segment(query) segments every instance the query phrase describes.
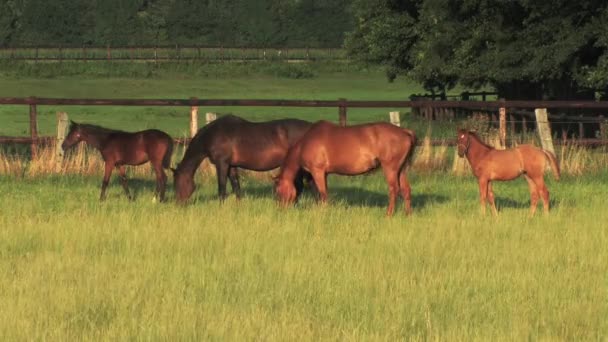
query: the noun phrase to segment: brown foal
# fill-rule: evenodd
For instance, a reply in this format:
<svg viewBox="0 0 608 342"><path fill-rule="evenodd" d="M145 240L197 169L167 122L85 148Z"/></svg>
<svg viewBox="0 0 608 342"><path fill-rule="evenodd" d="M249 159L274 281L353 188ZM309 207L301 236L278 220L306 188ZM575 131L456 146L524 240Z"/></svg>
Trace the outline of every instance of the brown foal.
<svg viewBox="0 0 608 342"><path fill-rule="evenodd" d="M549 213L549 192L545 184L544 177L545 168L547 160L552 168L553 175L557 181L560 176L560 169L555 155L548 151L529 145L520 145L514 148L503 150L498 150L486 144L472 131L458 129L458 156L467 158L474 174L477 178L479 185L481 210L485 215L486 203L488 201L494 214L497 215L497 211L491 181L506 181L515 179L523 175L528 183L531 199L530 216L534 215L540 197L543 202L544 212Z"/></svg>

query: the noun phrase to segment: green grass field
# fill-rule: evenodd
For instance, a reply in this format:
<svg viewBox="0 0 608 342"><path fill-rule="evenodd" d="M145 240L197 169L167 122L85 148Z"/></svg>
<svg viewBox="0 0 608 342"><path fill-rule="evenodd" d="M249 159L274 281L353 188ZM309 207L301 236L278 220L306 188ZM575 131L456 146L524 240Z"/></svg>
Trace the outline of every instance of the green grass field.
<svg viewBox="0 0 608 342"><path fill-rule="evenodd" d="M394 218L386 218L387 190L381 173L350 178L335 176L329 178L330 204L320 205L307 193L295 208L281 209L276 205L269 177L249 175L241 181L246 196L239 202L232 195L222 206L217 202L215 178L199 174L193 201L185 207L173 203L172 179L169 183L169 204L152 202L153 178L136 173L130 183L138 198L128 203L116 179L112 180L106 203L98 202L101 174L44 176L22 172L0 175L0 340L504 340L607 340L608 334L608 212L605 208L608 179L604 149L585 154L576 149L564 165L587 163L584 176L565 174L559 182L546 175L552 198L552 213L528 218L529 194L524 180L494 184L500 216L480 216L476 180L470 175L458 177L448 172L411 171L414 215L406 218L400 209ZM345 69L319 70L313 78L291 79L232 65L233 70L159 72L146 77L145 70L98 70L89 66L79 77L77 67L49 66L52 70L18 70L12 73L0 67L0 96L131 98L262 98L309 99L404 99L421 88L405 78L388 84L380 70ZM54 134L56 110L67 111L72 119L128 130L158 127L176 136L187 135L188 108L62 107L39 107L41 135ZM337 109L261 108L200 108L200 112L232 113L256 120L284 117L337 120ZM28 109L24 106L0 106L0 135L27 135ZM431 125L405 114L406 125L416 130L419 136L452 137L456 124ZM350 123L388 119L388 110L349 110ZM18 168L33 169L26 156Z"/></svg>
<svg viewBox="0 0 608 342"><path fill-rule="evenodd" d="M330 205L318 205L308 194L296 208L279 209L274 201L270 182L248 177L243 183L246 197L239 202L232 196L222 205L218 205L214 178L199 179L194 202L187 206L152 203L152 178L131 181L138 198L129 204L116 181L112 182L106 203L98 203L100 177L81 176L49 177L18 180L6 177L0 180L0 271L0 337L4 340L40 339L63 340L102 339L361 340L430 339L453 340L603 340L608 335L608 258L605 201L607 174L549 182L553 207L551 215L528 218L528 193L524 180L495 185L500 217L480 217L475 179L471 176L459 177L436 173L412 175L414 216L385 218L386 187L380 173L353 178L330 177Z"/></svg>
<svg viewBox="0 0 608 342"><path fill-rule="evenodd" d="M275 99L336 100L340 98L355 100L408 100L411 94L424 92L420 86L402 77L389 84L382 70L358 68L341 65L325 65L320 67L294 66L284 66L287 70L303 68L315 74L312 78L297 79L275 76L277 68L266 64L228 66L206 65L200 68L176 65L175 69L156 71L150 76L146 67L113 65L113 67L99 66L99 73L88 70L90 75L54 76L63 72L69 74L81 71L82 64L70 66L66 62L66 66L50 65L49 78L44 78L44 65L38 65L35 72L28 69L22 73L42 76L16 77L6 65L0 71L4 70L5 77L0 84L0 97L26 97L30 96L70 98L169 98L186 99L191 97L221 99ZM90 122L114 128L132 131L158 127L177 137L186 136L189 131L189 107L176 107L38 106L38 117L39 135L54 135L56 131L56 113L63 110L75 121ZM199 109L199 122L202 126L205 112L230 113L256 121L293 117L313 121L324 119L338 122L338 108L256 107L205 107ZM29 132L29 106L0 106L0 135L15 136L27 136ZM408 126L419 131L426 132L429 127L427 123L410 117L408 108L348 109L348 121L352 124L389 119L389 111L400 110ZM433 126L432 135L439 138L451 138L455 132L444 125Z"/></svg>

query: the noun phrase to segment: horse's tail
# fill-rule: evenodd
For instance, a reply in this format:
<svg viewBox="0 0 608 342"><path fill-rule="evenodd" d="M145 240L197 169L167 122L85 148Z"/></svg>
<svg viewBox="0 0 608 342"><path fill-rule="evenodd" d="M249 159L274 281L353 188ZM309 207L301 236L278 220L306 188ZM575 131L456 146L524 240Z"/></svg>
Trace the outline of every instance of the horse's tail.
<svg viewBox="0 0 608 342"><path fill-rule="evenodd" d="M556 180L559 180L560 176L560 168L556 157L552 152L542 149L541 149L544 154L549 161L551 166L552 172Z"/></svg>
<svg viewBox="0 0 608 342"><path fill-rule="evenodd" d="M406 157L404 164L404 167L411 165L413 157L412 156L414 155L417 144L417 139L416 135L414 131L406 128L402 129L410 136L411 140L411 145Z"/></svg>
<svg viewBox="0 0 608 342"><path fill-rule="evenodd" d="M167 142L167 148L163 157L162 164L163 168L168 169L171 167L171 162L173 151L173 139L169 137L168 141Z"/></svg>

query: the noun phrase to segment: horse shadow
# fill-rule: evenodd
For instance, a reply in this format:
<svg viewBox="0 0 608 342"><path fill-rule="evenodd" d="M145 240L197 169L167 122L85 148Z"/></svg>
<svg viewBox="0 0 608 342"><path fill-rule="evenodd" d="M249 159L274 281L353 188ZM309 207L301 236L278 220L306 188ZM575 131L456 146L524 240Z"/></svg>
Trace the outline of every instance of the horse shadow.
<svg viewBox="0 0 608 342"><path fill-rule="evenodd" d="M156 181L151 179L129 178L127 184L133 201L136 201L139 197L150 198L154 198L156 187ZM126 197L124 190L118 177L113 177L113 179L108 186L108 192L107 194L108 198L117 198ZM165 200L168 200L173 191L172 183L167 182L165 193Z"/></svg>
<svg viewBox="0 0 608 342"><path fill-rule="evenodd" d="M495 202L496 206L499 210L502 209L528 209L530 206L530 198L518 200L515 200L511 198L495 196ZM549 202L550 208L555 208L559 207L560 202L554 199L550 198ZM540 198L538 201L538 208L542 208L542 201Z"/></svg>
<svg viewBox="0 0 608 342"><path fill-rule="evenodd" d="M388 204L388 192L378 192L360 188L354 187L334 186L328 190L329 202L333 201L343 203L348 206L374 207L385 208ZM440 194L428 193L424 193L420 194L412 193L412 208L417 209L421 209L430 204L437 203L444 203L448 201L448 197ZM258 186L251 186L243 189L243 194L244 198L266 198L275 199L274 188L270 185L260 185ZM306 186L299 200L306 198L310 198L317 199L317 192Z"/></svg>

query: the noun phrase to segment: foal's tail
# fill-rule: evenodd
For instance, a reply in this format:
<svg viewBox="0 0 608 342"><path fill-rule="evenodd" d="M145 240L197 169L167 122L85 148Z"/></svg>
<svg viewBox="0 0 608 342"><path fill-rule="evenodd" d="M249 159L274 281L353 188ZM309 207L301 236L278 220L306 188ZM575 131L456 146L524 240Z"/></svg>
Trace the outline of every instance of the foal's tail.
<svg viewBox="0 0 608 342"><path fill-rule="evenodd" d="M163 157L162 164L163 168L168 169L171 167L171 162L173 150L173 139L169 138L171 139L168 139L167 148Z"/></svg>
<svg viewBox="0 0 608 342"><path fill-rule="evenodd" d="M541 149L544 154L549 161L551 166L552 172L556 180L559 180L560 176L560 168L557 159L553 153L549 151L542 149Z"/></svg>
<svg viewBox="0 0 608 342"><path fill-rule="evenodd" d="M407 166L411 165L412 161L412 156L414 155L417 144L417 139L416 135L414 131L409 129L403 128L403 129L411 138L411 144L410 149L407 154L406 157L404 164L404 168Z"/></svg>

